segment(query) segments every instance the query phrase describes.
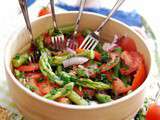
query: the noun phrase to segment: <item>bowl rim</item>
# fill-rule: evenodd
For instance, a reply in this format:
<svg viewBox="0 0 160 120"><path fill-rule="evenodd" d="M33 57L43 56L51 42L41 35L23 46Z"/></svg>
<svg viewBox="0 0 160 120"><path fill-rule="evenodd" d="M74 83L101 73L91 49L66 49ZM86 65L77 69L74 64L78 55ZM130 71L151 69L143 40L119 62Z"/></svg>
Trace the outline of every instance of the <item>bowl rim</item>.
<svg viewBox="0 0 160 120"><path fill-rule="evenodd" d="M17 32L18 34L11 35L10 38L13 40L9 41L11 39L8 39L5 49L5 53L4 60L5 70L11 78L15 85L19 87L22 91L31 97L41 102L43 102L49 105L54 106L55 106L67 109L82 110L101 109L99 108L109 107L125 101L128 99L130 99L134 96L140 92L145 88L147 84L150 80L149 81L150 73L150 72L152 68L152 62L151 53L148 47L144 41L144 38L131 29L129 26L122 22L113 18L109 19L114 22L116 22L121 25L132 31L135 34L142 40L146 47L148 51L150 59L150 68L148 72L148 74L145 80L140 87L139 86L136 90L129 94L113 101L106 103L101 104L93 105L86 106L74 105L59 103L58 102L49 100L40 96L35 93L34 93L21 84L15 77L13 74L7 61L9 48L14 40L16 39L20 32L21 33L25 28L25 26L24 25L19 27L21 29L17 30ZM91 12L83 12L83 14L93 15L99 17L103 18L106 16ZM50 16L52 15L50 14L43 16L36 19L31 22L33 25L33 23ZM68 11L66 12L56 14L58 15L69 14L74 14L78 12L76 11Z"/></svg>

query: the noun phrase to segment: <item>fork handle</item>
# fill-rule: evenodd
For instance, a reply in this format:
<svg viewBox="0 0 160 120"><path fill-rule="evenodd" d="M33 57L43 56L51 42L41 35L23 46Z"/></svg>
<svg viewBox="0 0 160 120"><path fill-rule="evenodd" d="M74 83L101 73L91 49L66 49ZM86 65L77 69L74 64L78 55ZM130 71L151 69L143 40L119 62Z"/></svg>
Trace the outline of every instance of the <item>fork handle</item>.
<svg viewBox="0 0 160 120"><path fill-rule="evenodd" d="M79 26L80 22L80 19L85 5L86 0L81 0L80 3L80 8L77 19L75 25L75 27L73 35L76 36Z"/></svg>
<svg viewBox="0 0 160 120"><path fill-rule="evenodd" d="M50 0L51 11L52 13L53 26L55 29L58 29L56 20L55 9L54 4L54 0Z"/></svg>
<svg viewBox="0 0 160 120"><path fill-rule="evenodd" d="M19 4L21 8L25 21L27 28L30 34L31 39L33 42L33 35L31 26L28 13L27 4L26 0L19 0Z"/></svg>
<svg viewBox="0 0 160 120"><path fill-rule="evenodd" d="M115 12L123 3L125 0L117 0L116 4L114 5L111 11L106 18L96 30L95 32L99 32L103 27L109 20L111 17Z"/></svg>

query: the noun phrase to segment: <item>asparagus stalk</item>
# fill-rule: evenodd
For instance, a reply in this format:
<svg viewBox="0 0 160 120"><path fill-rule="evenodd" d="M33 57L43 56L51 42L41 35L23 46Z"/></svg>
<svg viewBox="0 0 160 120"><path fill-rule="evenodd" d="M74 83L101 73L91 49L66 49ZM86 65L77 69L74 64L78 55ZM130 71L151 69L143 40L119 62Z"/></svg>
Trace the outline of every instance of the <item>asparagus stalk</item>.
<svg viewBox="0 0 160 120"><path fill-rule="evenodd" d="M49 59L47 54L45 53L43 53L40 58L39 62L40 68L41 71L44 76L48 76L49 80L52 82L54 82L58 84L59 85L63 85L63 81L61 80L60 79L57 75L53 72L49 63Z"/></svg>
<svg viewBox="0 0 160 120"><path fill-rule="evenodd" d="M80 79L75 76L71 76L71 75L63 71L61 71L59 75L60 75L61 79L63 79L66 83L72 81L73 83L74 81L76 85L77 84L81 86L86 87L93 89L100 90L104 90L111 89L111 86L102 82L95 82L89 79L85 78L80 78Z"/></svg>
<svg viewBox="0 0 160 120"><path fill-rule="evenodd" d="M17 54L12 60L12 63L14 67L18 67L27 62L28 62L28 61L30 57L30 55L26 53L23 54L19 55L21 54Z"/></svg>
<svg viewBox="0 0 160 120"><path fill-rule="evenodd" d="M98 102L103 103L110 102L112 100L111 97L111 96L104 94L99 94L101 93L95 95L95 96Z"/></svg>
<svg viewBox="0 0 160 120"><path fill-rule="evenodd" d="M87 87L93 89L100 90L104 90L111 89L111 86L107 84L100 82L95 82L89 79L83 78L81 78L81 79L77 81L79 85L84 86L82 87Z"/></svg>
<svg viewBox="0 0 160 120"><path fill-rule="evenodd" d="M75 91L72 91L71 93L66 96L74 103L78 105L88 105L88 102L77 94Z"/></svg>
<svg viewBox="0 0 160 120"><path fill-rule="evenodd" d="M74 56L75 55L69 54L62 56L54 56L52 59L52 64L57 65L61 65L62 64L64 60L68 59Z"/></svg>
<svg viewBox="0 0 160 120"><path fill-rule="evenodd" d="M62 88L58 89L56 93L53 95L50 93L48 95L44 96L49 99L54 100L58 98L67 96L67 95L71 94L71 93L73 89L74 84L75 83L71 82L67 84Z"/></svg>
<svg viewBox="0 0 160 120"><path fill-rule="evenodd" d="M35 44L37 48L41 51L43 51L45 47L44 46L43 40L43 36L41 35L35 39Z"/></svg>
<svg viewBox="0 0 160 120"><path fill-rule="evenodd" d="M92 50L85 50L85 51L78 53L77 56L81 56L86 57L90 59L94 59L94 51Z"/></svg>

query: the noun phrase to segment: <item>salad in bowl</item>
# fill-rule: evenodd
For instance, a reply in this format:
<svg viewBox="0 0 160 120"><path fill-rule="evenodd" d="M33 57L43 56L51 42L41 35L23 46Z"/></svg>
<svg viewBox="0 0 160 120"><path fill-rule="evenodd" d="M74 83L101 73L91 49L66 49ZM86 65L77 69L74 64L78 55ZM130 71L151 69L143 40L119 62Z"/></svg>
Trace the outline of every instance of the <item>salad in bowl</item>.
<svg viewBox="0 0 160 120"><path fill-rule="evenodd" d="M136 46L134 42L130 37L126 36L121 36L115 35L114 39L111 43L107 42L100 42L94 50L76 49L67 48L62 50L57 50L55 47L54 42L52 38L56 33L52 28L38 36L35 40L35 44L31 45L28 49L15 55L12 60L13 72L16 78L26 87L33 92L45 98L50 100L55 101L66 104L81 105L85 105L100 104L110 102L127 95L136 89L142 84L146 77L146 69L144 64L144 60L142 54L138 52ZM65 27L62 27L61 30L65 36L66 46L69 39L72 39L73 26L69 26ZM90 31L88 28L78 33L76 40L78 46L82 43L85 37Z"/></svg>

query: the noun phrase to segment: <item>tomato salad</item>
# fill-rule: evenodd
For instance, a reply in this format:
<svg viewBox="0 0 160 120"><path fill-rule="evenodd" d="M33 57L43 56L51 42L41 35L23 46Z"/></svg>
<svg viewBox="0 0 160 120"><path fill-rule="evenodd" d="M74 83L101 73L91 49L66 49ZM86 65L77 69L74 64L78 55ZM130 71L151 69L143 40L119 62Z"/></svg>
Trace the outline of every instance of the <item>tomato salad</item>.
<svg viewBox="0 0 160 120"><path fill-rule="evenodd" d="M79 105L84 105L99 104L109 102L115 100L124 96L130 93L136 89L142 84L145 79L146 75L144 62L143 57L137 50L134 41L130 38L126 36L120 36L119 38L116 34L112 43L99 43L95 50L90 50L78 49L74 50L70 48L66 48L65 50L61 51L56 50L52 41L52 37L56 34L53 29L49 29L47 32L42 34L35 39L35 44L30 47L29 49L22 53L17 53L12 60L13 70L15 76L22 84L33 92L47 99L56 101L61 103ZM73 26L69 26L60 28L65 36L65 40L71 39L73 31ZM87 29L79 33L76 38L78 45L82 43L85 37L85 36L91 31Z"/></svg>

